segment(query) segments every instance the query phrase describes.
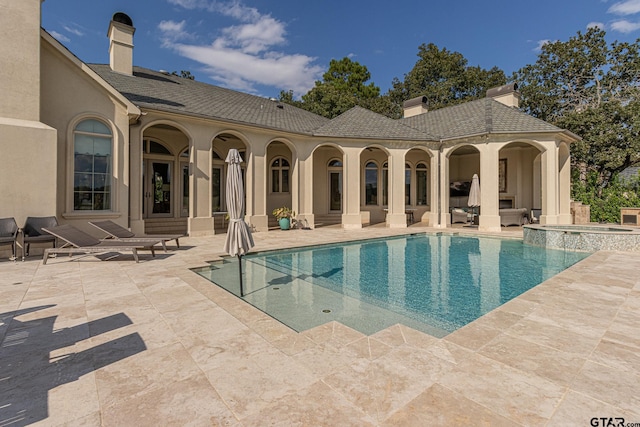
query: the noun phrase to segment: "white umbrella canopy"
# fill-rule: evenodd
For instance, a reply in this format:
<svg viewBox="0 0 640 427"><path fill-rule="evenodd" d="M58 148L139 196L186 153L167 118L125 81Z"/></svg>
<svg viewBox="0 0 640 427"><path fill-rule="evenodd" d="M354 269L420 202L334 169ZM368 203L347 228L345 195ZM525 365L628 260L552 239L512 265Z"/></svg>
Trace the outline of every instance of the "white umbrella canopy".
<svg viewBox="0 0 640 427"><path fill-rule="evenodd" d="M473 174L472 181L468 199L468 206L472 208L473 225L477 225L478 224L476 216L475 209L480 206L480 193L479 178L477 174Z"/></svg>
<svg viewBox="0 0 640 427"><path fill-rule="evenodd" d="M470 191L468 199L468 207L480 207L480 193L479 178L477 174L474 174L472 180Z"/></svg>
<svg viewBox="0 0 640 427"><path fill-rule="evenodd" d="M229 224L225 244L223 250L232 256L240 256L245 254L255 245L248 225L244 220L244 202L245 198L242 177L242 172L240 164L242 159L237 149L230 149L225 161L228 163L227 177L226 182L226 205L229 218Z"/></svg>

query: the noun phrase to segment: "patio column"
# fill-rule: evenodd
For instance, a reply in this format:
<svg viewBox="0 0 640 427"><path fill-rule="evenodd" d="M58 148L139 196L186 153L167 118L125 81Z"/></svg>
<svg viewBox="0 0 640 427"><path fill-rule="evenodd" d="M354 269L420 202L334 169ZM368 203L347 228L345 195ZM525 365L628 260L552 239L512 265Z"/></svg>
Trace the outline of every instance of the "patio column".
<svg viewBox="0 0 640 427"><path fill-rule="evenodd" d="M268 186L267 172L268 168L266 156L267 140L263 141L251 141L247 155L246 180L246 192L247 196L246 201L245 212L246 220L254 227L256 231L268 231L268 214L266 211L267 184Z"/></svg>
<svg viewBox="0 0 640 427"><path fill-rule="evenodd" d="M499 151L500 147L495 144L485 144L482 146L478 146L480 153L480 189L481 197L479 223L479 231L501 231L499 212L499 182L498 169Z"/></svg>
<svg viewBox="0 0 640 427"><path fill-rule="evenodd" d="M130 221L129 226L132 232L138 235L143 235L145 230L144 222L142 218L143 184L143 171L139 168L143 168L142 127L138 126L131 126L129 131L130 143L129 151L130 161L130 182L129 213Z"/></svg>
<svg viewBox="0 0 640 427"><path fill-rule="evenodd" d="M436 216L439 216L439 224L436 224L436 227L445 228L451 223L451 218L449 212L449 157L443 152L441 151L436 155L439 156L437 173L436 178L435 193L434 197L439 198L439 208L436 204Z"/></svg>
<svg viewBox="0 0 640 427"><path fill-rule="evenodd" d="M440 160L441 152L439 151L433 151L430 159L429 176L429 191L428 193L430 210L427 215L428 219L428 225L431 227L446 227L446 218L444 218L444 222L438 220L439 218L439 209L442 209L441 201L439 198L440 191L439 190L442 186Z"/></svg>
<svg viewBox="0 0 640 427"><path fill-rule="evenodd" d="M310 153L298 151L297 166L295 169L295 174L298 180L297 191L292 195L297 195L299 208L297 219L302 222L303 226L314 228L314 224L315 220L313 210L313 155Z"/></svg>
<svg viewBox="0 0 640 427"><path fill-rule="evenodd" d="M558 150L559 174L558 190L559 206L558 224L572 224L572 219L570 207L571 197L571 189L570 154L569 147L564 143L560 143Z"/></svg>
<svg viewBox="0 0 640 427"><path fill-rule="evenodd" d="M390 155L388 160L389 166L389 174L390 180L389 187L390 191L389 198L388 211L386 219L387 226L391 228L407 228L407 221L405 213L405 158L406 150L394 149L389 149Z"/></svg>
<svg viewBox="0 0 640 427"><path fill-rule="evenodd" d="M344 210L342 216L342 224L344 229L362 228L362 222L360 212L360 206L361 202L360 197L361 176L360 163L360 148L356 147L346 147L343 149L345 159L343 169L344 179L343 177L344 197Z"/></svg>
<svg viewBox="0 0 640 427"><path fill-rule="evenodd" d="M552 148L548 148L543 152L541 157L542 179L542 214L540 217L540 224L558 224L558 204L559 198L558 191L559 187L558 183L559 179L557 156L557 152L554 145Z"/></svg>
<svg viewBox="0 0 640 427"><path fill-rule="evenodd" d="M212 169L212 144L208 133L203 129L199 132L193 132L192 137L190 154L189 173L190 200L188 224L188 232L190 236L201 236L214 234L214 227L211 206L211 184L210 177Z"/></svg>

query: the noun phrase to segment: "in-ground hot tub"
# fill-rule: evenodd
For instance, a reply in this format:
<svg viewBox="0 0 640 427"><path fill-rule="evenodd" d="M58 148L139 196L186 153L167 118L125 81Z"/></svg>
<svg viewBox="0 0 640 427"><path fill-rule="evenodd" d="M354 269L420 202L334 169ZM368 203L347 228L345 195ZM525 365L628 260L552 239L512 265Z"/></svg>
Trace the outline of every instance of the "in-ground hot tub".
<svg viewBox="0 0 640 427"><path fill-rule="evenodd" d="M543 247L576 251L596 251L601 250L624 251L640 251L640 229L613 225L590 225L527 225L523 227L523 241L528 244Z"/></svg>

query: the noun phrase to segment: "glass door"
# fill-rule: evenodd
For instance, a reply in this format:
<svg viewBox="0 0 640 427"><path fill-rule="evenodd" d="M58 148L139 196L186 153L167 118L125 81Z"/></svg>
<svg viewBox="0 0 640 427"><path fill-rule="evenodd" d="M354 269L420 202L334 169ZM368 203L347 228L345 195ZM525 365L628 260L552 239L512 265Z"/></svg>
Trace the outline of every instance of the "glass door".
<svg viewBox="0 0 640 427"><path fill-rule="evenodd" d="M144 181L145 187L144 191L146 210L146 217L168 217L172 216L172 169L172 162L149 160L147 162L147 171Z"/></svg>
<svg viewBox="0 0 640 427"><path fill-rule="evenodd" d="M329 210L335 212L342 212L342 172L338 171L330 171L329 174L330 199L330 203Z"/></svg>

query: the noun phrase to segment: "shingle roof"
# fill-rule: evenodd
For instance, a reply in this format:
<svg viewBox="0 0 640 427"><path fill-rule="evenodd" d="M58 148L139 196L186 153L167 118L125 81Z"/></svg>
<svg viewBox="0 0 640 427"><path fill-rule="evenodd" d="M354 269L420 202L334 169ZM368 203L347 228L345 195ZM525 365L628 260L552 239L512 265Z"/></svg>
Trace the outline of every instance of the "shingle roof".
<svg viewBox="0 0 640 427"><path fill-rule="evenodd" d="M486 133L554 132L562 132L562 129L494 100L490 98L486 98L457 105L398 120L403 124L436 135L442 139L446 139Z"/></svg>
<svg viewBox="0 0 640 427"><path fill-rule="evenodd" d="M564 130L489 98L469 102L398 120L394 120L358 106L331 120L291 105L197 81L166 74L140 67L134 67L132 76L114 72L105 64L88 64L95 72L135 105L144 108L240 123L307 135L340 138L353 138L420 141L436 141L486 133L559 132Z"/></svg>
<svg viewBox="0 0 640 427"><path fill-rule="evenodd" d="M329 121L323 117L288 104L284 104L261 97L232 90L139 67L133 67L133 76L113 72L107 64L88 64L92 69L133 103L139 107L201 117L225 120L292 132L307 134Z"/></svg>
<svg viewBox="0 0 640 427"><path fill-rule="evenodd" d="M360 138L368 138L394 140L438 141L437 139L430 135L425 131L406 126L400 122L358 106L356 106L328 122L313 132L313 136Z"/></svg>

